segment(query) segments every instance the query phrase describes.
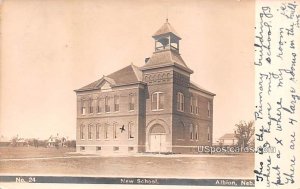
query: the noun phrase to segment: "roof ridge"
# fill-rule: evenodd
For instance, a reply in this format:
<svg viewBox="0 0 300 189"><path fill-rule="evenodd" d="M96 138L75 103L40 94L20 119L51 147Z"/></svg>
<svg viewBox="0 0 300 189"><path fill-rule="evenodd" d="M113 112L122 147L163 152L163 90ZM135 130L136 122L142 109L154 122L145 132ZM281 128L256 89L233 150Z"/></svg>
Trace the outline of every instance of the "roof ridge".
<svg viewBox="0 0 300 189"><path fill-rule="evenodd" d="M131 66L138 81L142 81L142 73L138 66L137 66L132 63L131 62Z"/></svg>

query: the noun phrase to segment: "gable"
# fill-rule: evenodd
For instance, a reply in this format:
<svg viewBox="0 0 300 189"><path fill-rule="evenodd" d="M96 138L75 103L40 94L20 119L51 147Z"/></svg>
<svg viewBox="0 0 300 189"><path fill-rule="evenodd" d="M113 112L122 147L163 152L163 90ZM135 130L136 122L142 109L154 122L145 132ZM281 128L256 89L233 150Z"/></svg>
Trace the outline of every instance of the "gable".
<svg viewBox="0 0 300 189"><path fill-rule="evenodd" d="M112 88L110 83L104 80L99 86L99 89L101 90L108 91L112 89L110 88Z"/></svg>
<svg viewBox="0 0 300 189"><path fill-rule="evenodd" d="M107 76L103 76L102 78L79 89L75 90L75 92L81 91L85 91L98 89L105 90L109 90L114 86L130 84L140 82L142 81L142 71L137 67L132 64L130 65L125 67Z"/></svg>

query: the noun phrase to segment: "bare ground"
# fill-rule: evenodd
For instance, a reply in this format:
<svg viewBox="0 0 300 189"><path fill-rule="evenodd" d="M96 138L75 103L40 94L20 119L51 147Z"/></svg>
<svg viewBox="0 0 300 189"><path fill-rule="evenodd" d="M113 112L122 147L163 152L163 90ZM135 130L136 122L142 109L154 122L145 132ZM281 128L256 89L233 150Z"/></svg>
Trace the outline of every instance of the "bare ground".
<svg viewBox="0 0 300 189"><path fill-rule="evenodd" d="M77 175L113 177L140 177L175 178L246 178L253 179L254 158L254 154L243 154L232 156L212 156L208 155L204 156L189 156L185 157L175 156L156 156L154 155L144 156L108 157L94 156L79 157L72 153L75 149L58 149L23 147L17 148L0 148L0 174L11 174L54 175L77 176ZM51 159L25 159L32 157L46 157ZM24 160L8 160L6 159L24 158ZM56 159L53 157L65 157L67 158Z"/></svg>

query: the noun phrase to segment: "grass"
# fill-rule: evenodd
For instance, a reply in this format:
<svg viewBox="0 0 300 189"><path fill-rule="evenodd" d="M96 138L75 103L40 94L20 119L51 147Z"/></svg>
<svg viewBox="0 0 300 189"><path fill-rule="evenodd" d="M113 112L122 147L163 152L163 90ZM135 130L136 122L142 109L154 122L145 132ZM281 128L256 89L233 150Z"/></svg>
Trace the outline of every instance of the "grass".
<svg viewBox="0 0 300 189"><path fill-rule="evenodd" d="M37 148L29 146L30 147L0 147L0 159L6 159L10 158L11 159L16 158L20 158L39 157L51 157L64 156L68 156L70 155L69 152L74 152L77 150L74 148L57 148L59 149L53 148L49 148L41 147Z"/></svg>
<svg viewBox="0 0 300 189"><path fill-rule="evenodd" d="M166 178L166 177L181 178L253 178L254 158L254 154L242 154L231 157L229 156L212 157L208 156L174 157L157 157L153 156L137 157L102 157L98 156L92 157L76 157L65 159L30 160L12 161L0 161L0 173L28 174L49 175L72 175L101 176L124 177L155 177ZM3 155L6 157L25 157L22 155L27 155L27 157L44 157L71 156L65 152L73 152L69 149L33 149L27 150L21 148L17 150L7 149L0 149L2 159L3 152L13 152L9 155Z"/></svg>

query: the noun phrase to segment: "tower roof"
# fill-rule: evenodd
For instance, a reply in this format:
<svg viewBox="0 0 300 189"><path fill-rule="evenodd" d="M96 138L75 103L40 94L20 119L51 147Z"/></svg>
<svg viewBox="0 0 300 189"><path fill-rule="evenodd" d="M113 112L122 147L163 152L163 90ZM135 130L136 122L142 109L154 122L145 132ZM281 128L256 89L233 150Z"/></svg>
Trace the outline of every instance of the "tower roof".
<svg viewBox="0 0 300 189"><path fill-rule="evenodd" d="M168 21L168 19L166 19L166 22L161 26L159 30L156 31L152 37L153 37L165 34L172 33L180 39L182 38L177 34L177 32L175 30Z"/></svg>

